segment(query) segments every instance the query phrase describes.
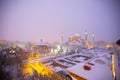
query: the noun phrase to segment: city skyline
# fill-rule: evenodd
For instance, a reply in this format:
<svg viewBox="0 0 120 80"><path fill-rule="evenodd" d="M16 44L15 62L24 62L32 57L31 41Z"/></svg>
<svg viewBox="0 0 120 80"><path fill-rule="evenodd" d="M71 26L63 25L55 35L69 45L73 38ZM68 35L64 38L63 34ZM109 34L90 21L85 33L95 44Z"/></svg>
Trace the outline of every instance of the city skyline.
<svg viewBox="0 0 120 80"><path fill-rule="evenodd" d="M86 29L87 29L88 35L88 40L92 40L92 33L96 34L95 35L95 40L103 40L109 42L114 42L120 38L119 29L120 31L120 22L119 24L120 18L120 1L111 1L107 0L103 1L97 0L98 1L93 0L89 1L81 1L83 0L78 1L66 0L67 1L59 0L50 0L52 1L46 0L35 0L37 1L21 0L16 1L14 0L8 0L4 1L1 1L1 6L0 18L1 16L0 25L0 39L3 40L22 41L31 41L38 42L42 39L45 41L52 42L56 41L60 42L61 40L61 34L63 31L64 37L66 41L70 35L71 36L75 34L80 34L81 38L85 38L84 34Z"/></svg>

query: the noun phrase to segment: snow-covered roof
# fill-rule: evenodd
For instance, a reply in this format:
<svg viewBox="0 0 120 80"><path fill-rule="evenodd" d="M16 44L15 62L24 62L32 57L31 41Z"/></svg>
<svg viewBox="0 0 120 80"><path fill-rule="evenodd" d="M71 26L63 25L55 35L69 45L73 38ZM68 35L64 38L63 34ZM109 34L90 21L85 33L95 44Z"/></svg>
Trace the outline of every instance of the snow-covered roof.
<svg viewBox="0 0 120 80"><path fill-rule="evenodd" d="M70 45L81 45L81 42L76 42L72 43L74 42L69 42Z"/></svg>
<svg viewBox="0 0 120 80"><path fill-rule="evenodd" d="M40 42L39 41L37 45L46 45L46 43L45 43L41 41Z"/></svg>
<svg viewBox="0 0 120 80"><path fill-rule="evenodd" d="M93 64L95 65L89 65L91 66L91 70L87 71L89 70L84 70L83 65L84 67L85 63L80 63L72 67L67 69L69 71L78 75L79 76L84 78L88 80L114 80L112 76L112 73L108 67L105 66L107 65L103 65L95 63Z"/></svg>
<svg viewBox="0 0 120 80"><path fill-rule="evenodd" d="M53 67L55 68L55 72L58 72L64 70L60 67Z"/></svg>

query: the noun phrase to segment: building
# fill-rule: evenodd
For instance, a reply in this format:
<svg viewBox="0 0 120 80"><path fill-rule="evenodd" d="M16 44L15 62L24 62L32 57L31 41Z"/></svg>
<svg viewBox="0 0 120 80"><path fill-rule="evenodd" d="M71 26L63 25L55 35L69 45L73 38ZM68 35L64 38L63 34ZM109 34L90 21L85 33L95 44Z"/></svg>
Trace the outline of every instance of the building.
<svg viewBox="0 0 120 80"><path fill-rule="evenodd" d="M49 48L45 42L44 43L42 39L37 45L33 47L33 48L35 52L39 52L41 54L45 54L49 52Z"/></svg>

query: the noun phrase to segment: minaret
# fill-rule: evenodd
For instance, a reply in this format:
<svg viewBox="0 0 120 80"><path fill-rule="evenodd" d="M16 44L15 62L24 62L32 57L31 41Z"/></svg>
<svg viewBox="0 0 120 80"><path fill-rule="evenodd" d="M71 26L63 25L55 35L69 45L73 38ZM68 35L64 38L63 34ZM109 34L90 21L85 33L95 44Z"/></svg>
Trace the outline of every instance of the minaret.
<svg viewBox="0 0 120 80"><path fill-rule="evenodd" d="M61 36L61 42L63 42L63 39L64 35L62 31Z"/></svg>
<svg viewBox="0 0 120 80"><path fill-rule="evenodd" d="M92 36L92 40L94 43L95 39L95 35L93 31Z"/></svg>
<svg viewBox="0 0 120 80"><path fill-rule="evenodd" d="M85 40L87 40L87 35L88 37L87 29L85 32Z"/></svg>

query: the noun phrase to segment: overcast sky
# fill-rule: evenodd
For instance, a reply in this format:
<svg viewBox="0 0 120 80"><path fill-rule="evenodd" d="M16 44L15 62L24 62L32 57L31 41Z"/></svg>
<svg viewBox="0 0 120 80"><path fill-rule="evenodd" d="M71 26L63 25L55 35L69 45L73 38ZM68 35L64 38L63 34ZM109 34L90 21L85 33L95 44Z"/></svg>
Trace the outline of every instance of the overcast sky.
<svg viewBox="0 0 120 80"><path fill-rule="evenodd" d="M80 34L83 39L84 37L84 33L87 28L88 34L88 39L91 40L91 35L94 31L97 42L99 40L103 40L109 42L114 42L119 39L120 39L120 1L118 0L4 0L0 2L0 39L3 40L9 40L13 41L17 40L22 41L30 41L39 42L41 38L45 41L51 42L56 41L60 41L60 36L62 31L64 34L64 40L67 40L68 37L75 34Z"/></svg>

